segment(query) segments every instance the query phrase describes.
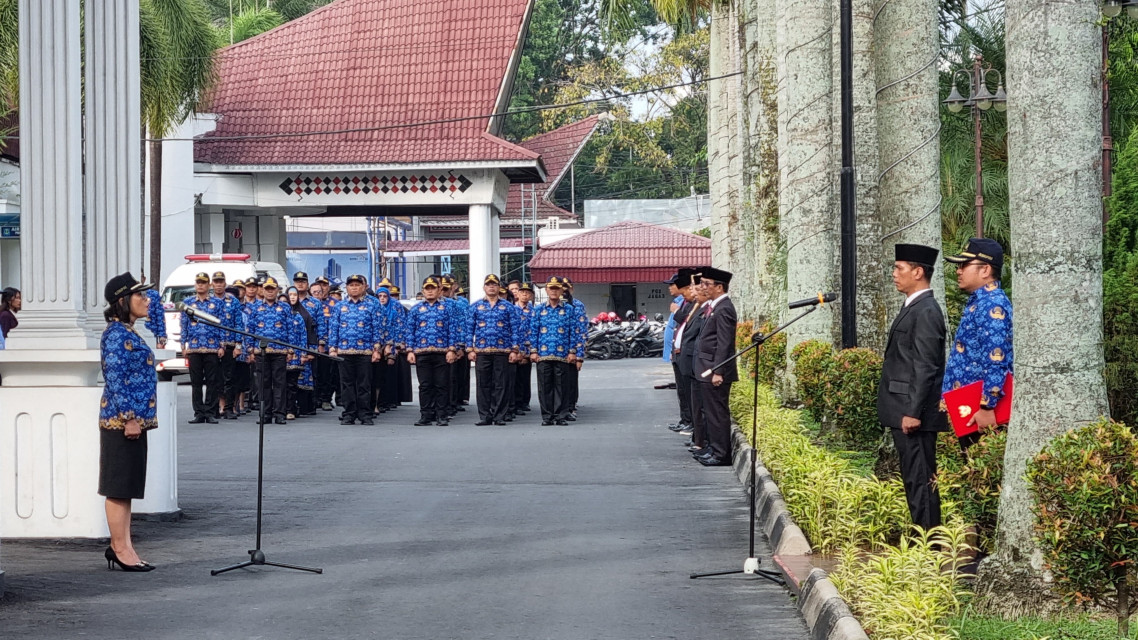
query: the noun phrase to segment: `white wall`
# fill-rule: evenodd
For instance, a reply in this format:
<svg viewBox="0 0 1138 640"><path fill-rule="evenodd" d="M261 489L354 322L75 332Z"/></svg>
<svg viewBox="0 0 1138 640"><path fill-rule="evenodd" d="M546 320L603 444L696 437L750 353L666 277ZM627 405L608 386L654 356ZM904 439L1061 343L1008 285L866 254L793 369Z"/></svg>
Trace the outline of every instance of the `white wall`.
<svg viewBox="0 0 1138 640"><path fill-rule="evenodd" d="M650 318L656 313L663 313L666 317L669 313L670 299L668 295L668 286L662 283L636 283L636 297L637 307L640 313L645 314ZM575 284L574 289L574 295L584 303L590 318L602 311L614 311L610 298L610 284L604 284Z"/></svg>
<svg viewBox="0 0 1138 640"><path fill-rule="evenodd" d="M206 114L193 117L172 132L170 137L178 139L163 141L162 200L161 278L163 279L185 262L184 256L195 252L195 208L198 189L194 176L193 143L184 140L213 130L216 126L216 117Z"/></svg>

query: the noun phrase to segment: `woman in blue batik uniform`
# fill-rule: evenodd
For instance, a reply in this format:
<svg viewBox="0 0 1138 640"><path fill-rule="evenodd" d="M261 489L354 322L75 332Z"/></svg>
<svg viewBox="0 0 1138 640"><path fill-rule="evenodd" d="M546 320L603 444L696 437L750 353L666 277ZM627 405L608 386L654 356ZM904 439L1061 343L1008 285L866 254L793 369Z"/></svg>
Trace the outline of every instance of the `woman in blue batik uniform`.
<svg viewBox="0 0 1138 640"><path fill-rule="evenodd" d="M100 465L98 493L106 498L106 515L112 543L104 552L110 569L117 565L125 571L142 572L153 570L154 566L141 560L133 547L130 533L131 500L144 498L147 455L146 431L157 426L156 411L157 378L153 353L133 328L135 321L148 316L149 300L145 292L151 286L139 282L127 272L111 279L106 285L104 294L109 306L104 314L108 325L101 338L102 372L105 382L100 411Z"/></svg>

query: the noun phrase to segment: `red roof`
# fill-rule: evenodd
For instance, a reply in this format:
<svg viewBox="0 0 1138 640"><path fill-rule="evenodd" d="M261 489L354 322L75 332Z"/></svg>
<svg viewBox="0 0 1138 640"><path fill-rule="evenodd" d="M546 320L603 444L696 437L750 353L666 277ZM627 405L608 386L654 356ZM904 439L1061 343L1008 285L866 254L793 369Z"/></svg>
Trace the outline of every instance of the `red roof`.
<svg viewBox="0 0 1138 640"><path fill-rule="evenodd" d="M708 238L667 227L635 221L625 221L590 231L541 247L529 264L535 281L545 280L554 275L567 276L575 283L643 282L664 281L679 268L711 264L711 242Z"/></svg>
<svg viewBox="0 0 1138 640"><path fill-rule="evenodd" d="M202 110L222 115L216 130L198 139L195 145L196 161L218 164L397 164L478 161L535 161L539 154L490 135L489 117L427 126L404 126L412 123L492 114L498 108L513 56L521 41L532 0L339 0L261 35L226 48L218 53L218 80ZM385 129L298 137L210 141L215 138L389 127Z"/></svg>
<svg viewBox="0 0 1138 640"><path fill-rule="evenodd" d="M538 216L539 221L552 217L571 218L573 213L552 203L550 199L562 179L566 177L571 164L596 129L600 117L594 115L543 134L538 135L521 142L519 146L540 153L549 178L548 182L533 185L537 192ZM521 184L511 184L507 199L503 217L521 217L523 197L529 198L529 187L523 188ZM526 201L525 206L527 217L532 216L531 201Z"/></svg>
<svg viewBox="0 0 1138 640"><path fill-rule="evenodd" d="M469 239L430 239L424 240L390 241L384 246L384 251L389 253L400 252L444 252L465 251L469 250L470 243ZM523 240L519 238L503 238L498 245L502 248L523 248ZM532 239L526 238L524 246L532 245Z"/></svg>

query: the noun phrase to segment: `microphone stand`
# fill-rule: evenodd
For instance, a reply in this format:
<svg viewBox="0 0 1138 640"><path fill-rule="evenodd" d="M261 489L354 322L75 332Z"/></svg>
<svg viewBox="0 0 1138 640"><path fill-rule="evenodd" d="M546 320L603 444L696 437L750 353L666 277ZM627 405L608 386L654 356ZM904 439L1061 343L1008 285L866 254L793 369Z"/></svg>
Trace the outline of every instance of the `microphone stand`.
<svg viewBox="0 0 1138 640"><path fill-rule="evenodd" d="M268 561L261 547L262 534L265 414L266 399L262 397L258 411L258 425L259 431L256 524L256 535L255 548L247 551L249 560L218 569L211 570L210 575L214 576L230 571L255 565L260 566L265 565L322 574L322 568L314 568ZM183 313L187 313L196 321L222 330L256 339L261 356L257 365L262 386L266 375L265 365L266 355L265 350L270 343L336 361L342 361L342 358L336 357L303 347L272 339L239 329L226 326L186 309Z"/></svg>
<svg viewBox="0 0 1138 640"><path fill-rule="evenodd" d="M756 435L758 423L757 404L759 381L756 369L753 373L753 392L752 405L753 409L751 443L752 451L750 481L750 523L748 556L741 570L734 570L691 574L689 578L694 579L713 576L730 575L741 573L761 577L784 587L785 582L778 572L761 569L755 551L756 506L757 500L757 458ZM737 352L722 362L702 373L701 377L709 377L713 370L730 363L749 352L756 349L772 337L817 309L818 304L814 304L797 316L777 327L764 336L760 331L753 334L751 345Z"/></svg>

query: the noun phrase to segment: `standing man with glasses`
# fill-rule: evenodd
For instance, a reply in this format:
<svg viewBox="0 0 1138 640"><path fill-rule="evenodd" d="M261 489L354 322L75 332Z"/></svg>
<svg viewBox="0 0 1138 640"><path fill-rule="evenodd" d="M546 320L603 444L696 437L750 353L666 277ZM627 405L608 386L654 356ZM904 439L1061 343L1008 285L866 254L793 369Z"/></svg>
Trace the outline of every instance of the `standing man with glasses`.
<svg viewBox="0 0 1138 640"><path fill-rule="evenodd" d="M191 424L209 423L215 425L219 402L218 395L221 390L220 358L225 354L223 330L191 318L183 311L180 323L182 350L187 361L191 383L191 398L194 414ZM195 295L183 301L183 306L223 319L222 302L211 294L209 273L201 272L195 276Z"/></svg>
<svg viewBox="0 0 1138 640"><path fill-rule="evenodd" d="M693 395L693 413L701 411L706 421L707 439L707 450L695 459L705 466L730 466L732 462L731 419L728 403L731 385L738 380L736 361L715 367L735 352L737 313L728 293L732 273L719 269L706 267L699 276L708 299L702 310L703 322L696 344L693 359L693 369L697 390ZM712 371L708 377L703 377L703 372Z"/></svg>
<svg viewBox="0 0 1138 640"><path fill-rule="evenodd" d="M977 381L983 381L979 410L970 418L970 424L977 424L978 432L960 437L960 445L965 451L985 433L996 427L995 408L1004 398L1006 377L1013 372L1012 309L1010 301L1000 285L1004 253L998 242L984 238L972 238L959 255L944 258L956 265L958 287L968 295L948 358L942 390L945 393Z"/></svg>

